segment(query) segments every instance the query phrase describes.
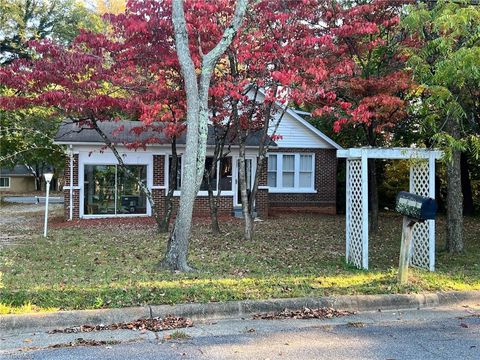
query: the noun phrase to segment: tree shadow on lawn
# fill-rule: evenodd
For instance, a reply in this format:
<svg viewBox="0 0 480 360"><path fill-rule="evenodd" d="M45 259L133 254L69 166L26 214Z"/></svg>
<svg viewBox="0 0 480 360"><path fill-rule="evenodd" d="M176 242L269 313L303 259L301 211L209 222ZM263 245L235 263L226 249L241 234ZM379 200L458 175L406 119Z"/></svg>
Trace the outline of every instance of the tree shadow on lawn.
<svg viewBox="0 0 480 360"><path fill-rule="evenodd" d="M396 283L396 270L400 245L401 217L382 214L379 233L372 236L370 243L370 271L360 271L344 263L344 217L309 214L276 217L257 224L257 235L253 241L242 241L242 221L234 220L223 223L223 234L216 236L211 235L208 221L197 221L192 238L190 260L201 272L194 274L176 274L156 271L155 266L165 248L166 236L157 236L152 220L122 222L118 221L91 222L89 226L77 225L52 229L49 238L35 237L32 241L0 254L0 270L3 274L3 289L0 285L0 302L16 307L30 303L42 308L79 309L179 303L351 294L401 293L427 291L480 289L478 258L480 254L479 227L475 220L466 220L468 252L463 256L451 257L440 253L438 259L438 272L434 273L412 269L409 286L399 287ZM441 242L444 222L442 217L436 228Z"/></svg>

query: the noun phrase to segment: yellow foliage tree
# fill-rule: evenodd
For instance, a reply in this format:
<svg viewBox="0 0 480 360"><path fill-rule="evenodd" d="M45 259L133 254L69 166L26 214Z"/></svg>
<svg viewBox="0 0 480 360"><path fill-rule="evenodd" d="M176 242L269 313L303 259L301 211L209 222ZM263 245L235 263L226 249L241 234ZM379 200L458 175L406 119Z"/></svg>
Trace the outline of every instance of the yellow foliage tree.
<svg viewBox="0 0 480 360"><path fill-rule="evenodd" d="M101 15L106 13L117 14L121 13L125 11L126 4L126 0L95 0L95 5L97 13Z"/></svg>

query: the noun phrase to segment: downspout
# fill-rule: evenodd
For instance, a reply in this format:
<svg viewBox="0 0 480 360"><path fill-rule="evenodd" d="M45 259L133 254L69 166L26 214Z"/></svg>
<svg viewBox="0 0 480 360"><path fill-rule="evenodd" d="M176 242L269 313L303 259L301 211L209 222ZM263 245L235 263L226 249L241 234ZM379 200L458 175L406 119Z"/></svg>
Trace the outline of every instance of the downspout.
<svg viewBox="0 0 480 360"><path fill-rule="evenodd" d="M70 149L69 151L70 159L70 179L69 183L70 187L69 188L70 192L69 203L69 220L72 221L73 219L73 150L72 145L69 145Z"/></svg>

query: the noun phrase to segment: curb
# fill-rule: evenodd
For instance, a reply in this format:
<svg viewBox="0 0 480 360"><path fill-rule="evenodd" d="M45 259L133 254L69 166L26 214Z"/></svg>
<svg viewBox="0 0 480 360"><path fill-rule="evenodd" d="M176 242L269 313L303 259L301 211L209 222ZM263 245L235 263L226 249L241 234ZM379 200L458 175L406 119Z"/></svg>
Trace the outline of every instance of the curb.
<svg viewBox="0 0 480 360"><path fill-rule="evenodd" d="M291 310L306 308L332 307L343 310L358 311L404 310L436 307L440 306L470 304L480 305L480 291L470 291L468 292L445 292L417 294L367 295L338 296L311 298L295 298L254 301L250 300L200 304L196 303L173 305L161 305L112 309L65 311L51 313L42 313L18 315L6 315L0 316L0 331L41 330L79 326L85 324L97 325L131 321L141 318L158 317L162 318L170 314L182 317L187 317L197 320L235 318L242 318L256 313L276 311L281 311L287 308Z"/></svg>

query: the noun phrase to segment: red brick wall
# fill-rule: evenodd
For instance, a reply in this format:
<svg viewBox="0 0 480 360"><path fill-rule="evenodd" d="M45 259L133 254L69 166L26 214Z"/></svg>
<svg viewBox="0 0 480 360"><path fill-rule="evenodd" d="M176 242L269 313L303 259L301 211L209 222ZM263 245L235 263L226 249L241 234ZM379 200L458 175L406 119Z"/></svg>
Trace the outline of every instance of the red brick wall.
<svg viewBox="0 0 480 360"><path fill-rule="evenodd" d="M194 206L194 215L201 216L209 216L210 212L209 201L208 196L198 196L195 201ZM221 196L218 202L218 215L231 215L233 212L233 196ZM174 196L174 208L177 209L179 202L179 196Z"/></svg>
<svg viewBox="0 0 480 360"><path fill-rule="evenodd" d="M336 213L336 188L337 166L336 150L332 149L301 149L289 148L287 149L271 149L270 153L315 153L315 187L316 193L268 193L270 211L276 208L296 208L301 209L321 208L328 213Z"/></svg>
<svg viewBox="0 0 480 360"><path fill-rule="evenodd" d="M165 163L165 156L163 155L153 155L153 185L156 186L162 186L166 185L165 182L165 171L164 167Z"/></svg>
<svg viewBox="0 0 480 360"><path fill-rule="evenodd" d="M294 194L290 193L270 193L265 189L258 189L256 200L257 215L264 217L273 210L285 208L295 208L299 210L311 208L321 208L327 212L334 213L336 209L336 183L337 161L335 150L325 149L295 149L270 149L271 153L278 152L282 153L286 152L295 153L300 152L315 153L315 188L317 193ZM165 186L165 155L153 155L153 186ZM210 212L208 198L207 196L202 196L195 199L194 211L195 215L207 216ZM221 197L218 204L219 215L233 214L233 195ZM165 204L165 189L152 189L152 194L158 210L163 213ZM79 219L79 199L80 191L76 188L73 192L73 219ZM259 187L267 185L267 163L266 159L260 171ZM65 203L65 218L69 220L69 210L70 190L66 189L64 193ZM78 154L74 154L74 186L78 186ZM65 167L65 185L69 187L70 175L70 159L67 157ZM178 206L179 197L174 197L174 206Z"/></svg>
<svg viewBox="0 0 480 360"><path fill-rule="evenodd" d="M258 217L268 217L269 211L269 195L267 189L262 189L262 187L267 186L267 176L268 162L266 158L265 158L261 167L259 170L258 179L259 188L256 195L255 202L255 206Z"/></svg>
<svg viewBox="0 0 480 360"><path fill-rule="evenodd" d="M73 219L79 219L79 206L80 202L79 199L80 193L79 189L73 189ZM64 189L64 213L65 219L70 219L70 189ZM73 186L78 186L78 154L74 154L73 159ZM64 172L65 180L65 186L70 186L70 157L67 157L65 163L65 168Z"/></svg>

